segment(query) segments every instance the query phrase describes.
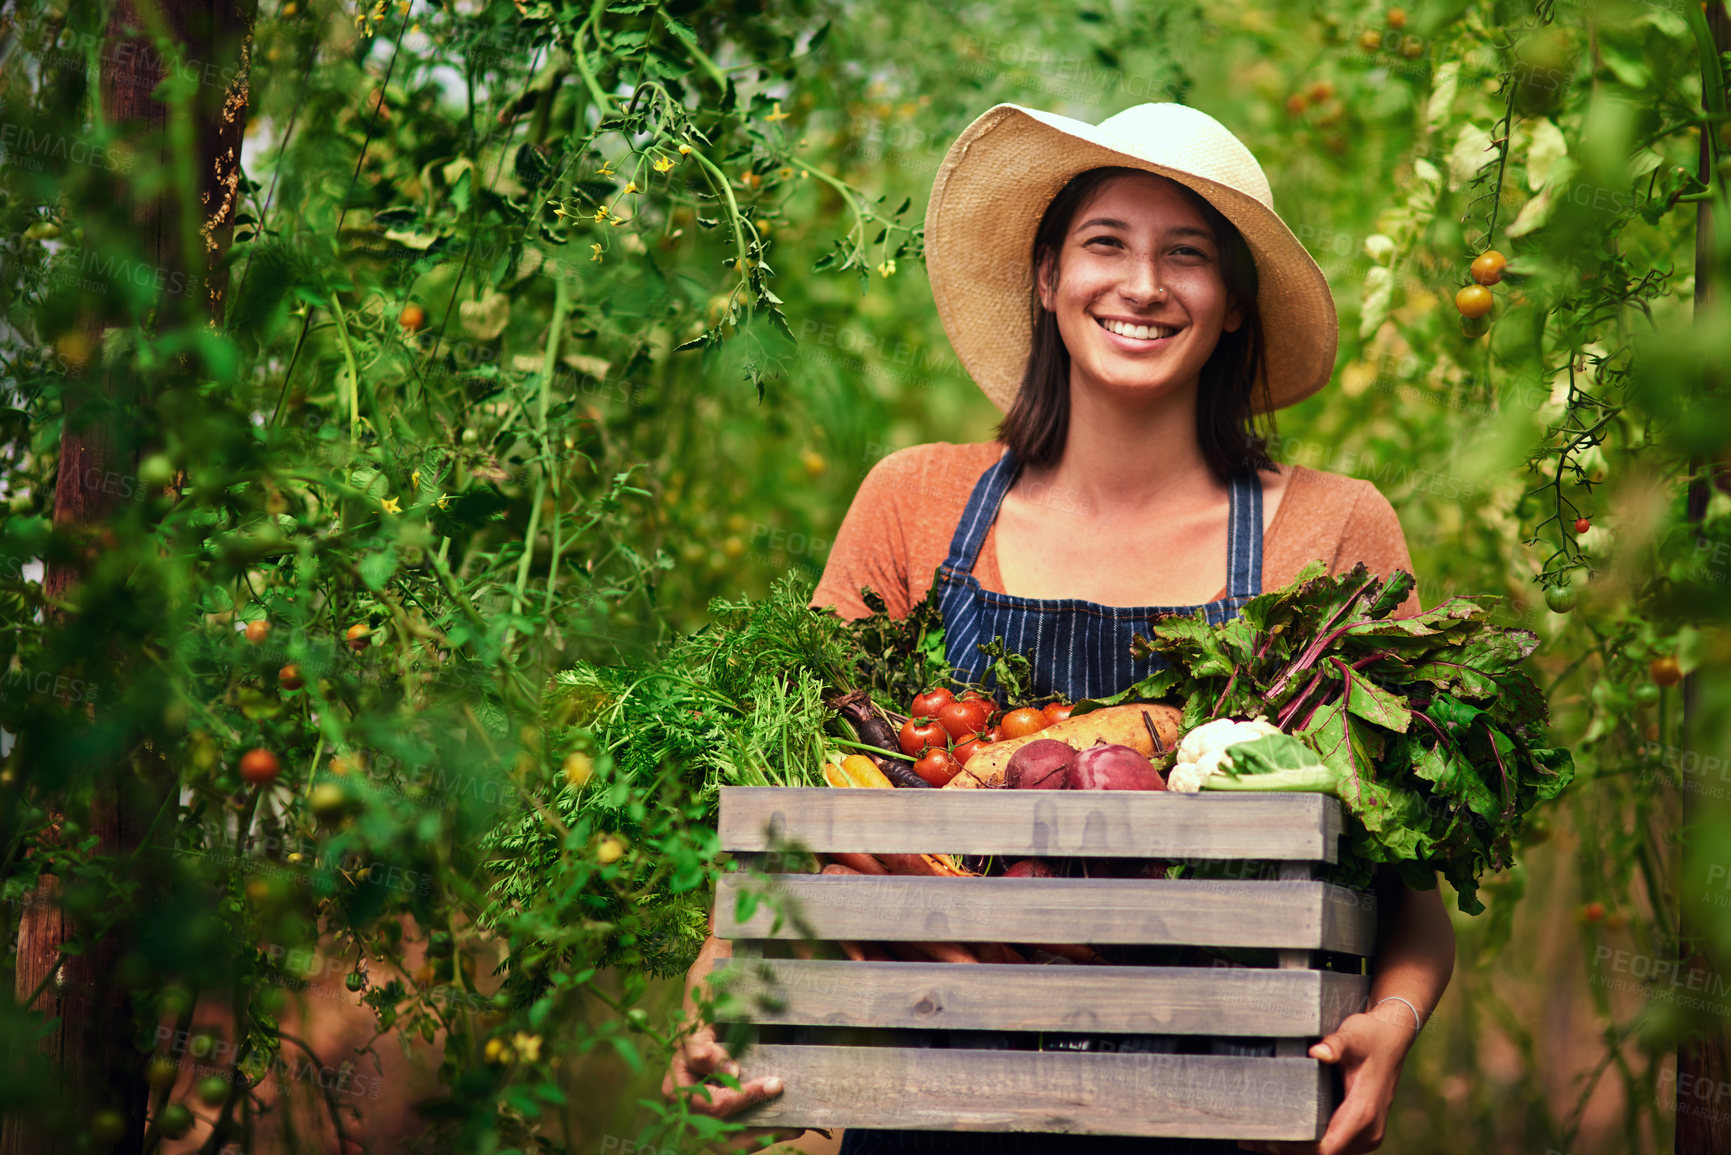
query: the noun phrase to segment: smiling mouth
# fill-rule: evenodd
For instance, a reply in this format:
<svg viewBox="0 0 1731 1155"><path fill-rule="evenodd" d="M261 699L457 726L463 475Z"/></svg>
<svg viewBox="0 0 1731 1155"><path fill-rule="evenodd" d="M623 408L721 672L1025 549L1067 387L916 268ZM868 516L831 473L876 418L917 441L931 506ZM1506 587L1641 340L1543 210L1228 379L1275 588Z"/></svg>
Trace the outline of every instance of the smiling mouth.
<svg viewBox="0 0 1731 1155"><path fill-rule="evenodd" d="M1157 325L1134 325L1127 323L1096 318L1097 324L1115 334L1124 337L1151 343L1171 337L1179 331L1176 327Z"/></svg>

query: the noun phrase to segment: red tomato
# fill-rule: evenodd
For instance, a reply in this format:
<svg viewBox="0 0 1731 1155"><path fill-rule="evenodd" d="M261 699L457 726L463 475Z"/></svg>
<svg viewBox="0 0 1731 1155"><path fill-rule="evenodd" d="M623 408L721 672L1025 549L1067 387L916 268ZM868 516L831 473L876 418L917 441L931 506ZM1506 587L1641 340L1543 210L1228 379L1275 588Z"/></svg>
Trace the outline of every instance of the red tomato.
<svg viewBox="0 0 1731 1155"><path fill-rule="evenodd" d="M911 705L910 713L913 717L936 718L940 710L954 699L953 692L942 686L915 696Z"/></svg>
<svg viewBox="0 0 1731 1155"><path fill-rule="evenodd" d="M965 766L969 760L979 749L984 744L977 733L970 733L958 738L951 751L952 755L960 764Z"/></svg>
<svg viewBox="0 0 1731 1155"><path fill-rule="evenodd" d="M1585 534L1590 530L1591 526L1589 519L1583 517L1576 519L1575 526L1575 531L1579 534Z"/></svg>
<svg viewBox="0 0 1731 1155"><path fill-rule="evenodd" d="M1051 724L1042 711L1030 708L1022 708L1011 711L1005 715L1000 723L999 728L1004 737L1011 739L1023 737L1037 732Z"/></svg>
<svg viewBox="0 0 1731 1155"><path fill-rule="evenodd" d="M982 744L989 744L1001 740L1002 736L1000 729L997 725L993 725L981 733L980 740Z"/></svg>
<svg viewBox="0 0 1731 1155"><path fill-rule="evenodd" d="M995 703L988 699L982 697L971 699L962 699L961 704L970 710L973 723L970 729L977 731L983 729L991 718L995 708Z"/></svg>
<svg viewBox="0 0 1731 1155"><path fill-rule="evenodd" d="M938 711L936 719L952 739L959 739L966 735L978 731L984 720L980 715L978 703L964 702L951 702Z"/></svg>
<svg viewBox="0 0 1731 1155"><path fill-rule="evenodd" d="M928 747L946 748L949 741L949 735L945 728L933 719L915 717L903 725L899 737L899 743L903 753L916 758Z"/></svg>
<svg viewBox="0 0 1731 1155"><path fill-rule="evenodd" d="M1067 719L1074 708L1073 704L1054 702L1045 706L1042 711L1050 723L1055 723Z"/></svg>
<svg viewBox="0 0 1731 1155"><path fill-rule="evenodd" d="M961 770L961 764L948 751L941 748L933 748L914 765L914 772L933 787L943 787Z"/></svg>
<svg viewBox="0 0 1731 1155"><path fill-rule="evenodd" d="M277 756L270 751L262 748L254 748L247 751L240 760L239 768L242 778L250 784L261 786L267 785L274 781L278 775L280 766Z"/></svg>

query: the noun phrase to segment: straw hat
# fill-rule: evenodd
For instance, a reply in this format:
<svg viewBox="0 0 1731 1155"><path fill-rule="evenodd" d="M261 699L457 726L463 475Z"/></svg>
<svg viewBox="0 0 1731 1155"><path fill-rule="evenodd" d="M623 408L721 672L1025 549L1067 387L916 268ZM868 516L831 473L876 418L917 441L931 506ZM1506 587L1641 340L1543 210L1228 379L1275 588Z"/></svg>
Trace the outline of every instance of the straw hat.
<svg viewBox="0 0 1731 1155"><path fill-rule="evenodd" d="M1019 390L1030 351L1029 304L1032 288L1032 244L1040 219L1053 197L1074 175L1100 166L1127 166L1167 177L1196 190L1240 230L1255 260L1264 340L1263 364L1274 409L1291 405L1321 390L1331 376L1340 330L1332 296L1322 271L1275 211L1267 178L1248 148L1215 119L1196 109L1173 103L1147 103L1128 108L1096 125L1007 103L994 106L975 120L951 146L935 178L925 224L926 265L939 316L963 366L997 406L1006 411Z"/></svg>

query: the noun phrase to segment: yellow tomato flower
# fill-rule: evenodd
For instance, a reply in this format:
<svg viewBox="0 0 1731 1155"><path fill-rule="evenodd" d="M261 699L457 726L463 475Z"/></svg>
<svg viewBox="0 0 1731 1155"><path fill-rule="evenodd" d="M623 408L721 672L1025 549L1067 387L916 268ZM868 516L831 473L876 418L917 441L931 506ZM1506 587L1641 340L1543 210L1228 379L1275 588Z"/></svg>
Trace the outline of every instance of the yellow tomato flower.
<svg viewBox="0 0 1731 1155"><path fill-rule="evenodd" d="M536 1062L539 1058L539 1053L542 1041L541 1037L524 1032L518 1032L513 1035L512 1041L515 1050L520 1058L527 1062Z"/></svg>
<svg viewBox="0 0 1731 1155"><path fill-rule="evenodd" d="M419 489L420 487L420 472L418 469L411 472L411 483L414 488Z"/></svg>
<svg viewBox="0 0 1731 1155"><path fill-rule="evenodd" d="M891 259L877 265L877 270L883 278L887 278L893 275L896 271L896 264L895 260Z"/></svg>
<svg viewBox="0 0 1731 1155"><path fill-rule="evenodd" d="M442 494L436 499L435 504L439 509L444 510L448 508L448 501L449 499L447 495Z"/></svg>
<svg viewBox="0 0 1731 1155"><path fill-rule="evenodd" d="M591 247L592 249L592 255L591 260L595 262L602 262L603 247L598 243L593 243Z"/></svg>
<svg viewBox="0 0 1731 1155"><path fill-rule="evenodd" d="M773 110L771 114L767 115L765 119L771 122L775 122L789 118L789 114L782 113L779 101L773 103Z"/></svg>
<svg viewBox="0 0 1731 1155"><path fill-rule="evenodd" d="M610 162L604 161L602 165L597 171L597 175L602 176L609 176L614 175L614 171L610 167Z"/></svg>
<svg viewBox="0 0 1731 1155"><path fill-rule="evenodd" d="M394 496L383 500L381 504L384 511L388 513L396 514L401 513L401 509L397 499Z"/></svg>
<svg viewBox="0 0 1731 1155"><path fill-rule="evenodd" d="M597 222L603 221L608 215L609 211L606 205L601 205L597 207L593 218Z"/></svg>
<svg viewBox="0 0 1731 1155"><path fill-rule="evenodd" d="M692 150L690 146L686 144L680 144L677 151L682 155L688 155Z"/></svg>
<svg viewBox="0 0 1731 1155"><path fill-rule="evenodd" d="M654 162L653 167L657 172L665 173L674 167L674 162L669 158L663 157L658 159Z"/></svg>
<svg viewBox="0 0 1731 1155"><path fill-rule="evenodd" d="M628 181L627 185L623 191L624 194L633 194L639 191L638 188L634 181Z"/></svg>

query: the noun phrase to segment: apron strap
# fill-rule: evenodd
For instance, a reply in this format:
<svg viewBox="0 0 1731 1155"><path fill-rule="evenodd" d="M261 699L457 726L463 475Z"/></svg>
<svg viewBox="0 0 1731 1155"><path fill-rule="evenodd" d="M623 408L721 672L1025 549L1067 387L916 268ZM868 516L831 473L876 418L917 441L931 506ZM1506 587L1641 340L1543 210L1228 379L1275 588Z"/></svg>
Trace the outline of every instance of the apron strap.
<svg viewBox="0 0 1731 1155"><path fill-rule="evenodd" d="M1228 561L1228 599L1246 599L1261 593L1263 521L1262 492L1259 476L1254 469L1237 472L1231 480Z"/></svg>
<svg viewBox="0 0 1731 1155"><path fill-rule="evenodd" d="M971 573L981 546L1020 467L1012 451L1007 446L998 461L982 473L975 486L954 531L945 567L958 573Z"/></svg>

